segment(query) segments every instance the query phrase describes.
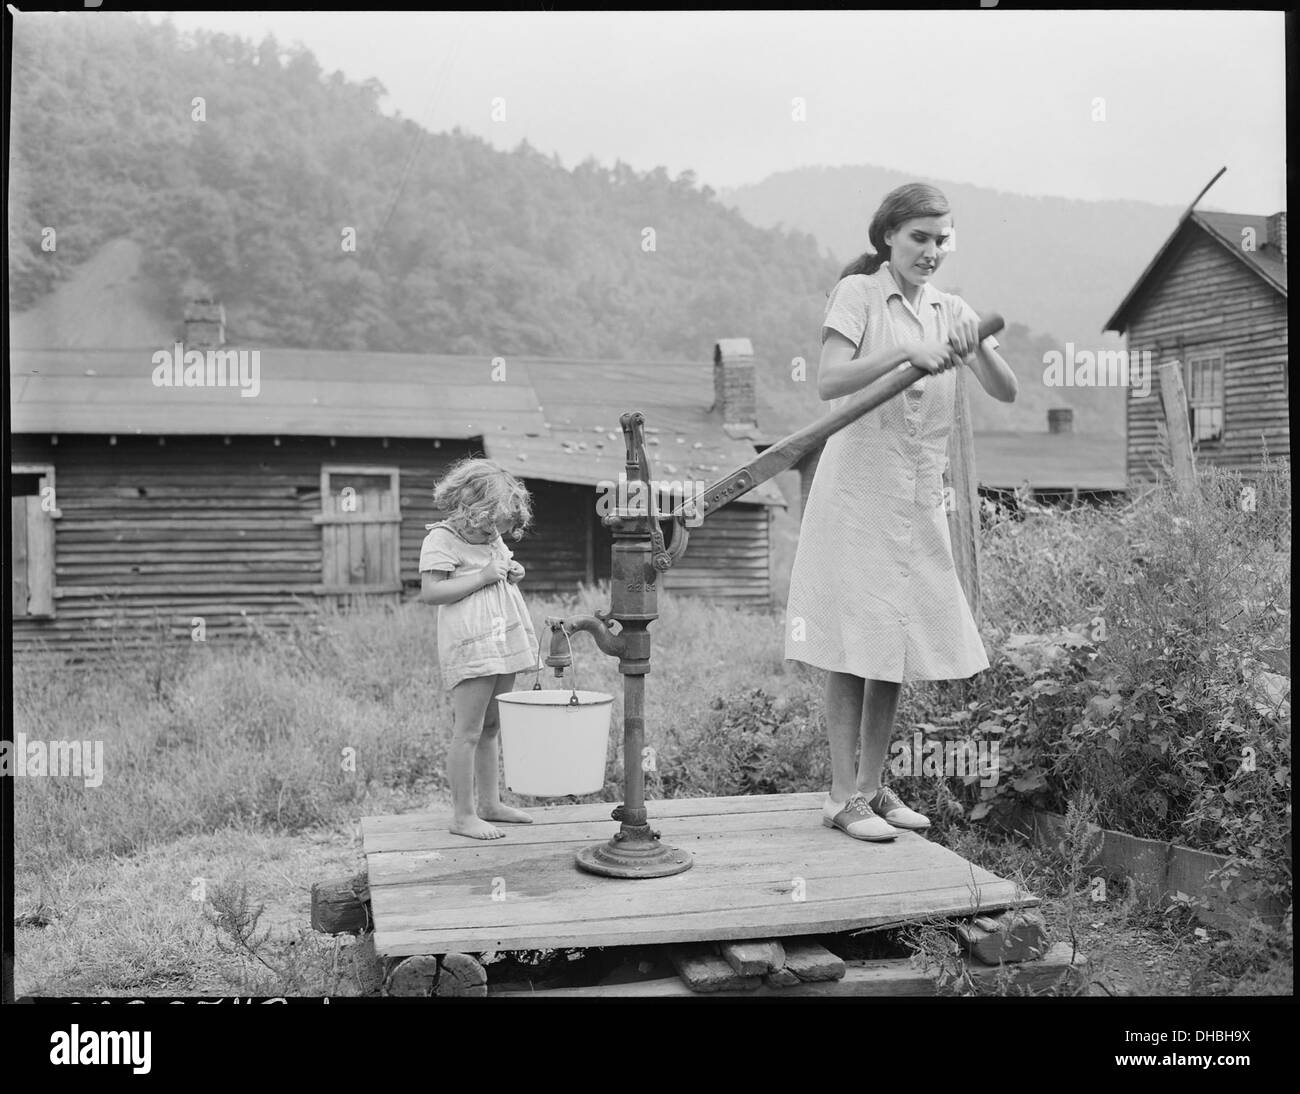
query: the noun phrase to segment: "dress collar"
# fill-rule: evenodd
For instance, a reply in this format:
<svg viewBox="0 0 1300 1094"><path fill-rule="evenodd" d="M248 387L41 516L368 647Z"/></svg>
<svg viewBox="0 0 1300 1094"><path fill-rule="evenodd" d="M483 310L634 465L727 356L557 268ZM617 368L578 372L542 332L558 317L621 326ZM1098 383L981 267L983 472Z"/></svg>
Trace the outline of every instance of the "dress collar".
<svg viewBox="0 0 1300 1094"><path fill-rule="evenodd" d="M887 302L891 296L897 295L907 306L907 300L898 285L890 269L890 264L886 260L872 276L877 282ZM914 311L919 312L927 304L937 307L941 306L941 301L938 292L931 283L926 283L921 288Z"/></svg>

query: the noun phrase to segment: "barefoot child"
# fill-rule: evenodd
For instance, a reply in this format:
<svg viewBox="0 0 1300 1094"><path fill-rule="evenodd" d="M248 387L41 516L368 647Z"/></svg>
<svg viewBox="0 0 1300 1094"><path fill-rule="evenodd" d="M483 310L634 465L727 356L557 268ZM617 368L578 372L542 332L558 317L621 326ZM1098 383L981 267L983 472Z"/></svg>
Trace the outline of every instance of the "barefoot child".
<svg viewBox="0 0 1300 1094"><path fill-rule="evenodd" d="M530 815L500 802L498 746L499 730L497 695L512 691L516 672L533 666L537 659L537 641L529 612L516 585L525 573L501 538L508 530L517 541L532 518L529 494L522 484L497 463L486 459L459 460L434 489L434 505L448 517L430 525L420 553L421 602L438 605L437 634L439 662L444 685L451 693L455 724L448 762L454 812L450 832L477 839L499 839L505 834L491 822L532 823Z"/></svg>

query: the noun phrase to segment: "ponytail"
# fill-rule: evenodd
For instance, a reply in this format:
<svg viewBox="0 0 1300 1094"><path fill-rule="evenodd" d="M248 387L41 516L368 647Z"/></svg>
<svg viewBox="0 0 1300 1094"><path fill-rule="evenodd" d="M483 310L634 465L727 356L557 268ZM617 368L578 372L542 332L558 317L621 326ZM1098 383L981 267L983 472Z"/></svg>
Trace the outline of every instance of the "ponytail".
<svg viewBox="0 0 1300 1094"><path fill-rule="evenodd" d="M869 252L865 252L856 259L847 265L839 275L840 279L856 275L870 275L875 273L888 258L888 247L884 254Z"/></svg>

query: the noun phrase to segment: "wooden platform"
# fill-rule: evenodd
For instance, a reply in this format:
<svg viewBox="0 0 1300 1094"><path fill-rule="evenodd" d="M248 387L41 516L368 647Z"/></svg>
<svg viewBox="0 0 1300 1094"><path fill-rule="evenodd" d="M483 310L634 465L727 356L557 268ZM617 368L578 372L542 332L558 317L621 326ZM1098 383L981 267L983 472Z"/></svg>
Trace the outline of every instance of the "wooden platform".
<svg viewBox="0 0 1300 1094"><path fill-rule="evenodd" d="M650 819L664 841L695 856L695 866L683 874L659 879L625 880L594 876L577 869L573 854L584 845L609 839L618 829L609 803L531 808L536 824L504 827L505 839L483 843L448 833L447 813L418 813L362 819L376 951L381 956L633 945L805 935L1039 904L1037 898L918 834L902 833L891 844L861 842L820 824L821 793L684 799L650 802Z"/></svg>

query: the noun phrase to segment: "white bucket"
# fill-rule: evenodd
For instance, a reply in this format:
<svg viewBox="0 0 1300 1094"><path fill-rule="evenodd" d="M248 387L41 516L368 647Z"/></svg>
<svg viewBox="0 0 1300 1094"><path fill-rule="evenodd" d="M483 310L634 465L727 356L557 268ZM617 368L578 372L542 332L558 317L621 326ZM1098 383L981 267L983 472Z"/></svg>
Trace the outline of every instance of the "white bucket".
<svg viewBox="0 0 1300 1094"><path fill-rule="evenodd" d="M570 702L575 691L571 690L528 690L497 695L504 762L504 778L507 789L520 794L546 797L591 794L604 787L610 720L613 697L606 693L577 690L578 703Z"/></svg>

